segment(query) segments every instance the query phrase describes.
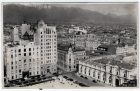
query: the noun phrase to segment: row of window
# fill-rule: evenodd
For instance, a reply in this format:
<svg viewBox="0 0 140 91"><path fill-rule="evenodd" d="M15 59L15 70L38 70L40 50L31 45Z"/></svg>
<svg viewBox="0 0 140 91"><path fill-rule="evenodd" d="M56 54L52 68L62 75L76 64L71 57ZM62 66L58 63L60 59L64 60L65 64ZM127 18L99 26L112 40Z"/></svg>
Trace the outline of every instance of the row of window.
<svg viewBox="0 0 140 91"><path fill-rule="evenodd" d="M125 69L124 73L124 77L127 77L127 71ZM118 70L116 73L116 75L120 75L120 71ZM87 70L86 72L87 69L85 67L84 73L86 74ZM112 73L112 66L110 69L110 73ZM83 71L81 66L81 70L80 68L81 72ZM90 76L90 71L91 71L89 68L89 74ZM95 71L95 70L94 69L94 71Z"/></svg>
<svg viewBox="0 0 140 91"><path fill-rule="evenodd" d="M10 77L13 79L17 79L17 78L22 78L22 75L20 71L19 77L16 75L15 78L13 77L15 76ZM36 74L34 73L36 72L29 72L29 76L33 75L38 75L39 73L39 72L38 70Z"/></svg>

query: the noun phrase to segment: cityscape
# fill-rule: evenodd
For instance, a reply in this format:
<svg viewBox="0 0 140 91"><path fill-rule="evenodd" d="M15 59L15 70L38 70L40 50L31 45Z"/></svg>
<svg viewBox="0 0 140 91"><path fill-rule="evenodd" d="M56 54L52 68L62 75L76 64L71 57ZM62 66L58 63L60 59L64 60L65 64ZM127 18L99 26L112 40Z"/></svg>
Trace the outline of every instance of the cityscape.
<svg viewBox="0 0 140 91"><path fill-rule="evenodd" d="M44 89L49 88L79 88L110 87L137 87L138 79L138 68L137 45L137 13L133 13L135 12L138 5L134 3L126 4L90 4L87 9L87 4L50 4L30 3L4 4L3 2L3 67L4 71L3 82L3 88L40 88ZM113 11L113 6L114 8L118 7L119 10ZM128 11L123 7L129 7ZM123 11L122 15L117 15L116 12L120 14ZM106 10L107 14L103 11L108 8L108 10Z"/></svg>

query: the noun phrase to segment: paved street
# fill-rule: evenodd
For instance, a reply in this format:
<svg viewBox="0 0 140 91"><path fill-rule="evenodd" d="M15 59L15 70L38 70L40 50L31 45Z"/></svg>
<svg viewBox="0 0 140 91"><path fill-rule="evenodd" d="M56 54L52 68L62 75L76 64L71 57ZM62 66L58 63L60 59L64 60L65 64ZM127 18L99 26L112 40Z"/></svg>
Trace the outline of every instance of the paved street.
<svg viewBox="0 0 140 91"><path fill-rule="evenodd" d="M110 87L110 86L100 83L99 82L95 83L89 80L78 76L74 73L67 73L69 74L65 74L63 75L73 79L74 81L78 81L78 82L86 84L87 86L96 87Z"/></svg>

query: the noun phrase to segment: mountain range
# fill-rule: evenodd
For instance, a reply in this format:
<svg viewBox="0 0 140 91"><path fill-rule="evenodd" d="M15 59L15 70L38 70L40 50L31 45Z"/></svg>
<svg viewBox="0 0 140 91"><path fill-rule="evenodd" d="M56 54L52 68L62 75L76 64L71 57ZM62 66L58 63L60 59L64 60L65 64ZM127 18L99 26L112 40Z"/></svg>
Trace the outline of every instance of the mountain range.
<svg viewBox="0 0 140 91"><path fill-rule="evenodd" d="M79 8L73 7L70 8L66 7L59 7L53 6L49 7L39 6L28 6L16 4L8 4L3 6L3 22L7 24L20 24L26 21L27 22L35 22L40 19L43 19L45 22L50 23L136 23L136 21L131 18L131 16L126 15L122 16L118 16L110 13L111 14L103 14L96 11L92 11Z"/></svg>

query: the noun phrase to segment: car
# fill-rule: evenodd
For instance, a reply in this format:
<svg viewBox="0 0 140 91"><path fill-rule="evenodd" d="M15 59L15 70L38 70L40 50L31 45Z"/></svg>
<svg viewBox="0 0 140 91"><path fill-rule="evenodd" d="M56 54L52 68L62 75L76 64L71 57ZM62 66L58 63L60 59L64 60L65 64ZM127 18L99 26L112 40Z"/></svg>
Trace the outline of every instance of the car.
<svg viewBox="0 0 140 91"><path fill-rule="evenodd" d="M73 79L69 78L70 81L73 81Z"/></svg>
<svg viewBox="0 0 140 91"><path fill-rule="evenodd" d="M67 79L68 77L67 76L63 76L63 78Z"/></svg>
<svg viewBox="0 0 140 91"><path fill-rule="evenodd" d="M74 81L74 83L78 84L79 82L78 81Z"/></svg>
<svg viewBox="0 0 140 91"><path fill-rule="evenodd" d="M85 79L88 79L86 76Z"/></svg>
<svg viewBox="0 0 140 91"><path fill-rule="evenodd" d="M82 83L79 83L80 86L85 87L90 87Z"/></svg>
<svg viewBox="0 0 140 91"><path fill-rule="evenodd" d="M84 78L82 75L80 77Z"/></svg>
<svg viewBox="0 0 140 91"><path fill-rule="evenodd" d="M92 82L97 83L97 81L96 80L92 80Z"/></svg>

